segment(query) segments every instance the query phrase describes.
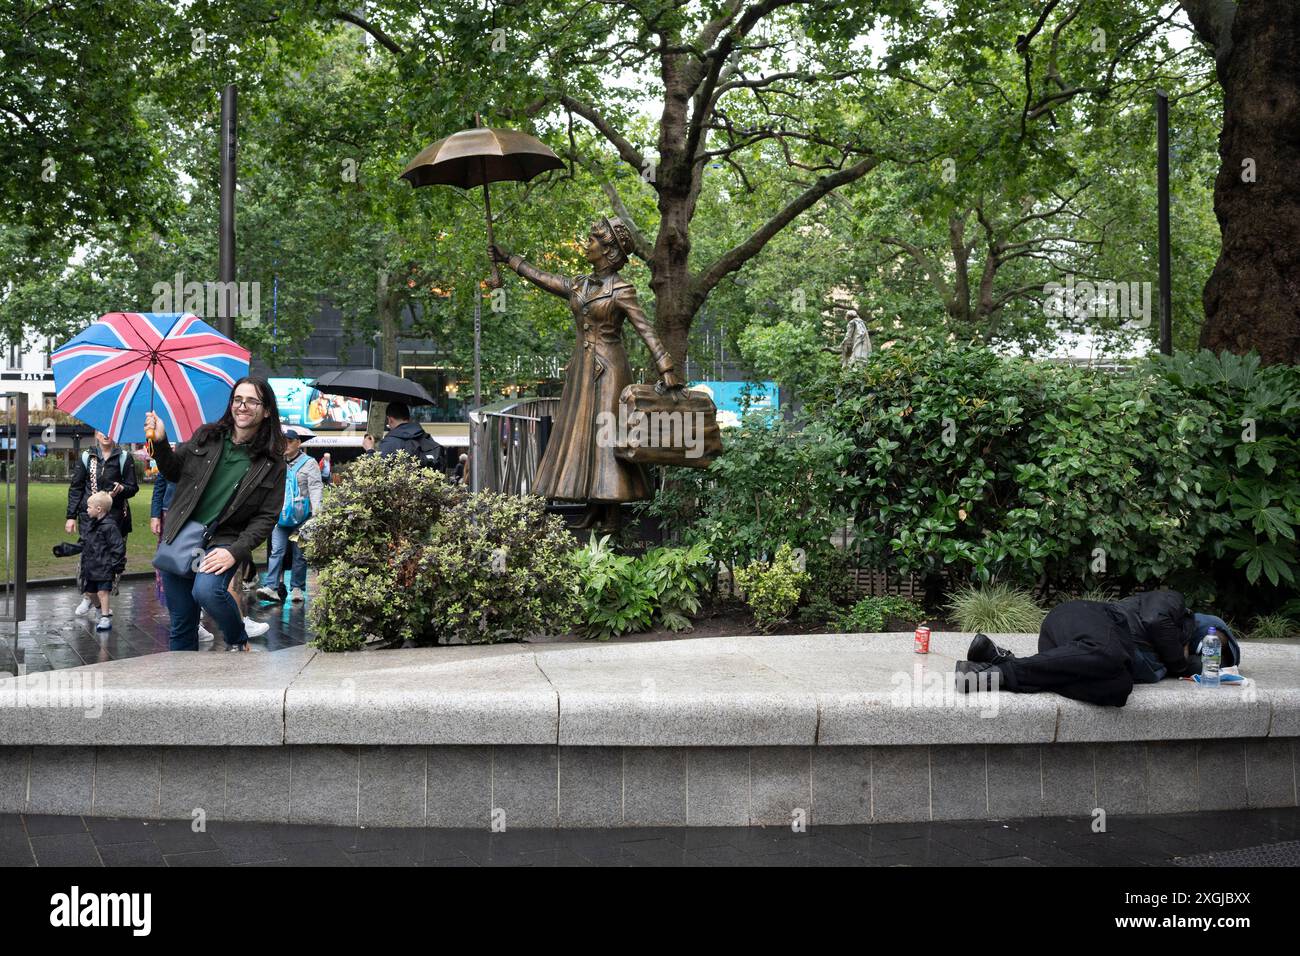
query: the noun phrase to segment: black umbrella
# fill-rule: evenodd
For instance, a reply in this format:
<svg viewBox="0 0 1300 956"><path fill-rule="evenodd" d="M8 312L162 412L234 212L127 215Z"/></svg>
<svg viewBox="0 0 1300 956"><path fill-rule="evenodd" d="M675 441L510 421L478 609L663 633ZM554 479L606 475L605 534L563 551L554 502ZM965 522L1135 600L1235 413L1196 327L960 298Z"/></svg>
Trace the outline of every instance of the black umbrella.
<svg viewBox="0 0 1300 956"><path fill-rule="evenodd" d="M410 405L432 405L434 401L425 388L415 382L373 369L344 369L328 373L311 383L312 387L326 394L334 394L388 402L401 402Z"/></svg>

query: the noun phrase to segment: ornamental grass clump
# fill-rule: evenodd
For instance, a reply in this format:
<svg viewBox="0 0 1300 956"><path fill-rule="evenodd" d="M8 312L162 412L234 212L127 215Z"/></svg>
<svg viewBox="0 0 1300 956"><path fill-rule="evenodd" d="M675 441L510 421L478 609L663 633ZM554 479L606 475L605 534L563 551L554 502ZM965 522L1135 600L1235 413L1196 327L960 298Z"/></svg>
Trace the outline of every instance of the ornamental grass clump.
<svg viewBox="0 0 1300 956"><path fill-rule="evenodd" d="M1029 592L999 582L979 588L965 586L954 591L950 597L949 610L962 631L993 633L1037 633L1045 615L1043 608L1037 604Z"/></svg>
<svg viewBox="0 0 1300 956"><path fill-rule="evenodd" d="M1255 618L1249 631L1249 637L1253 640L1282 640L1296 637L1300 637L1300 625L1286 616L1279 614L1259 616Z"/></svg>

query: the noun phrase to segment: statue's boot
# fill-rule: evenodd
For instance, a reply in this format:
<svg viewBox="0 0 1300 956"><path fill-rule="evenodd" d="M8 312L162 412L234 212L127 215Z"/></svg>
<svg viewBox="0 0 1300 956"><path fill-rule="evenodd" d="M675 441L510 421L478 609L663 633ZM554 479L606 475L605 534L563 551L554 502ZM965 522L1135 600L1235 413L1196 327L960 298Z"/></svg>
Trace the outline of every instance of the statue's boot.
<svg viewBox="0 0 1300 956"><path fill-rule="evenodd" d="M577 529L589 529L595 526L602 511L601 507L598 503L589 502L586 506L586 510L583 516L580 520L574 527Z"/></svg>
<svg viewBox="0 0 1300 956"><path fill-rule="evenodd" d="M615 502L604 505L604 517L600 526L600 530L612 534L618 533L622 526L622 511L619 503Z"/></svg>

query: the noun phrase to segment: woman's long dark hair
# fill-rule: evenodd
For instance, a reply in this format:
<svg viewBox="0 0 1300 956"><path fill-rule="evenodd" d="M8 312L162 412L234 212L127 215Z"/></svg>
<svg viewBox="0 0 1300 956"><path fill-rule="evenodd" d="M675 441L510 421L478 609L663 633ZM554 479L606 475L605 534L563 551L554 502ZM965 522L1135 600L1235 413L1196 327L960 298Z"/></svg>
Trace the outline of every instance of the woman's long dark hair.
<svg viewBox="0 0 1300 956"><path fill-rule="evenodd" d="M265 379L246 375L233 384L224 415L217 421L203 425L194 433L193 440L195 444L203 444L215 438L219 439L234 433L233 402L236 389L243 384L253 384L265 410L269 413L258 428L249 444L249 449L251 457L266 457L277 459L283 456L285 445L275 394Z"/></svg>

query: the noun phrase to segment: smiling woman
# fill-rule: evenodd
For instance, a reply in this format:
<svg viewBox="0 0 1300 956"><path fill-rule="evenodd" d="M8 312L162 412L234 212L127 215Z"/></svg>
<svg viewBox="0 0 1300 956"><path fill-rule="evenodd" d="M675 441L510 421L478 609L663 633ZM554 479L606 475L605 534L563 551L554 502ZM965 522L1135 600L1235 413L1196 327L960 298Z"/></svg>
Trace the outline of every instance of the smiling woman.
<svg viewBox="0 0 1300 956"><path fill-rule="evenodd" d="M284 444L274 392L265 380L246 376L235 383L223 417L198 429L192 439L173 449L167 439L161 418L150 412L145 425L154 432L154 455L162 476L178 485L155 563L161 573L171 620L171 650L197 650L199 611L207 610L221 629L230 650L250 650L241 613L227 589L235 568L251 560L251 553L267 539L275 525L282 503L285 477Z"/></svg>

